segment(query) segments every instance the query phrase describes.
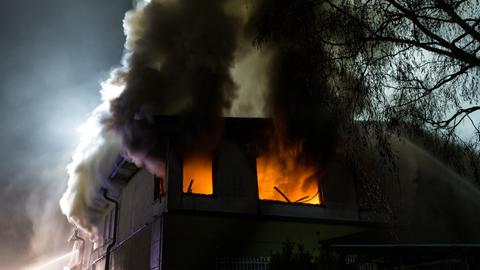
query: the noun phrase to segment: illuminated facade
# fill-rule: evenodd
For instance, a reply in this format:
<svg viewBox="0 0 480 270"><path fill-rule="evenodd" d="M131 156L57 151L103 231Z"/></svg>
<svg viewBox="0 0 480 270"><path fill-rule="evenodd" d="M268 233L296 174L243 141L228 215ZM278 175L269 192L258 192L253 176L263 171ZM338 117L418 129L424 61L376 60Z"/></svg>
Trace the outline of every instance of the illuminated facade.
<svg viewBox="0 0 480 270"><path fill-rule="evenodd" d="M309 165L298 165L288 158L295 156L294 149L282 160L270 161L255 133L269 123L264 119L243 119L227 118L224 123L222 135L213 151L182 151L173 141L178 135L176 129L165 129L165 178L155 177L144 169L140 169L120 158L117 168L113 168L111 180L125 183L120 195L113 199L118 202L118 218L115 219L115 205L105 218L103 232L104 240L96 244L82 242L82 259L77 260L76 269L103 269L107 263L109 269L266 269L272 252L278 251L286 241L301 243L306 249L315 250L321 241L362 231L382 221L372 213L359 207L355 179L338 164L330 165L328 175ZM286 171L291 185L281 182L282 176L280 172Z"/></svg>

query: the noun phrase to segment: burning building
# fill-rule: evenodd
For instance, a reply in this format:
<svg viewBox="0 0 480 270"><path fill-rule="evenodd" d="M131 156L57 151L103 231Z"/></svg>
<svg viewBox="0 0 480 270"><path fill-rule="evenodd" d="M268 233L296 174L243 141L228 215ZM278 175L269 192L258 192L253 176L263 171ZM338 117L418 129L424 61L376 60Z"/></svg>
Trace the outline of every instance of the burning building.
<svg viewBox="0 0 480 270"><path fill-rule="evenodd" d="M268 269L270 256L288 242L301 244L308 250L315 250L323 243L335 250L372 256L370 249L377 253L390 249L401 253L385 251L393 257L428 251L430 255L425 261L438 260L438 254L454 254L455 258L466 256L476 250L478 234L475 229L478 219L473 217L451 220L450 216L454 211L467 215L475 209L477 190L463 190L461 179L445 167L437 166L427 172L423 169L415 171L425 179L416 179L418 187L412 189L406 166L411 166L411 160L400 160L398 164L402 168L400 184L390 181L387 185L367 184L343 159L337 158L326 167L317 167L304 161L297 164L296 148L271 151L267 143L273 139L265 136L272 127L270 119L250 118L223 118L216 135L214 147L194 143L185 148L183 118L158 116L149 125L159 128L162 139L163 172L156 171L156 175L129 162L120 154L110 170L109 181L122 187L116 194L103 189L103 198L110 203L108 209L102 217L98 232L102 236L95 241L74 237L76 256L70 269ZM454 191L438 177L445 174L456 182L451 182L458 190ZM431 181L433 172L438 194L430 194L431 187L420 187ZM447 203L432 203L431 199L440 197L448 193L452 194ZM371 197L371 192L389 197L382 201ZM399 148L415 151L406 141ZM421 220L421 224L409 225L412 219ZM437 222L441 222L442 226L431 227ZM429 166L426 162L414 166ZM435 214L436 209L446 214ZM460 250L461 255L451 252Z"/></svg>
<svg viewBox="0 0 480 270"><path fill-rule="evenodd" d="M477 243L480 238L478 228L480 221L476 212L480 207L479 190L408 139L383 130L378 123L362 123L354 120L366 97L364 89L348 72L337 70L315 38L315 1L264 0L251 7L234 0L177 1L153 0L141 4L125 18L127 38L124 65L114 70L102 89L104 103L93 113L86 126L84 137L69 167L69 186L61 201L62 211L82 232L72 237L77 254L69 266L74 269L267 269L270 256L287 241L299 243L313 251L322 243L345 243L344 236L391 226L413 232L394 243ZM363 240L352 243L363 247L371 244Z"/></svg>
<svg viewBox="0 0 480 270"><path fill-rule="evenodd" d="M110 176L112 182L117 182L123 187L117 196L104 194L112 204L102 223L102 240L93 245L80 242L82 253L75 267L79 269L103 269L104 265L113 269L191 269L198 267L212 269L233 269L238 266L244 269L266 269L271 252L278 250L287 241L302 243L309 249L315 249L320 241L361 231L383 223L383 219L359 208L354 178L334 165L327 174L321 168L305 163L297 164L296 149L284 149L280 151L284 156L274 156L266 151L264 133L271 125L270 120L255 118L225 118L215 148L198 147L187 151L177 143L182 134L180 117L156 117L155 122L162 130L165 167L161 177L155 176L120 157Z"/></svg>

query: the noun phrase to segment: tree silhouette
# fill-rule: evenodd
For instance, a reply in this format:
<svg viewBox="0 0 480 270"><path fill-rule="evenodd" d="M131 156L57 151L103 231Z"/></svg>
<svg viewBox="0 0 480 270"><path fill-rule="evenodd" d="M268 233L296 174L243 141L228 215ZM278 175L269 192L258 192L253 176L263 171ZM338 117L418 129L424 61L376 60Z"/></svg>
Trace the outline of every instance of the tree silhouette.
<svg viewBox="0 0 480 270"><path fill-rule="evenodd" d="M480 68L480 0L428 0L424 1L406 0L319 0L317 4L320 15L318 20L319 36L331 60L342 69L354 73L368 91L367 104L358 118L383 121L393 124L400 122L413 124L437 131L450 139L457 137L455 131L460 124L465 122L471 126L473 131L473 141L478 147L480 140L479 123L474 120L471 114L480 112L479 98Z"/></svg>

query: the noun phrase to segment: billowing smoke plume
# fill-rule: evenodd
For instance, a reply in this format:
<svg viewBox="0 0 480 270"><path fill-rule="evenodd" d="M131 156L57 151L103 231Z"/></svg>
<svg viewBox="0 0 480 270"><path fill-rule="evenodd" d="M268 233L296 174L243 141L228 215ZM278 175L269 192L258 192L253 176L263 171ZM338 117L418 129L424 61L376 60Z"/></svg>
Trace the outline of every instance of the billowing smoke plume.
<svg viewBox="0 0 480 270"><path fill-rule="evenodd" d="M240 52L236 51L241 34L240 27L245 21L236 8L240 2L210 0L206 1L162 1L140 2L134 10L127 12L124 21L124 29L126 36L125 53L123 66L114 70L109 79L101 86L104 103L97 108L84 126L82 139L68 168L69 177L67 190L60 201L62 210L72 223L86 231L94 238L98 238L100 229L97 225L110 206L102 196L102 189L106 188L114 194L119 190L107 179L115 162L120 154L129 158L139 166L145 166L151 172L158 175L162 173L162 146L158 132L150 126L157 115L185 115L193 132L207 131L222 113L230 111L231 104L236 94L237 85L231 75L231 70L241 78L246 76L244 69L252 70L248 63L258 62L258 54L248 45ZM242 96L243 103L250 98ZM242 60L234 61L241 55Z"/></svg>
<svg viewBox="0 0 480 270"><path fill-rule="evenodd" d="M127 38L123 67L116 69L104 86L104 103L93 114L86 130L96 132L86 134L69 168L69 187L61 202L63 211L74 223L95 235L98 231L96 224L108 207L100 192L101 188L107 188L115 194L116 188L108 180L111 168L120 153L156 175L162 175L164 147L161 132L155 124L156 117L164 115L178 115L185 131L185 146L194 138L209 137L218 125L221 116L267 116L273 119L273 127L266 136L269 143L266 150L270 155L278 157L282 152L295 152L296 162L317 168L327 164L337 147L336 140L343 140L345 153L358 151L354 143L360 144L363 140L376 142L376 153L370 155L386 154L382 150L395 145L400 148L413 149L411 154L418 157L416 162L436 168L441 167L429 156L410 143L399 144L388 140L392 136L362 135L353 123L354 116L366 98L364 88L346 71L342 71L329 60L330 55L323 48L317 21L321 13L316 1L266 0L259 1L235 0L211 0L197 1L189 0L167 1L154 0L148 3L141 3L125 17L124 25ZM421 187L410 187L411 201L426 206L423 210L410 205L405 208L418 210L411 213L397 211L398 219L409 220L436 210L432 201L425 201L429 185L435 185L433 175L425 173ZM463 185L454 199L460 205L462 194L470 199L479 193ZM409 180L404 185L414 185L416 178L406 174L421 171L399 163L406 168L399 177ZM444 180L440 184L443 195L453 184ZM476 200L473 208L463 207L466 216L480 204ZM365 152L359 151L353 158L357 160L367 160L360 154ZM376 124L369 124L366 133L374 132ZM454 180L463 180L442 167ZM458 230L449 225L441 233ZM355 173L375 167L368 164ZM383 197L377 204L387 203ZM381 166L380 171L386 171L387 166ZM312 181L318 181L319 177L311 177Z"/></svg>
<svg viewBox="0 0 480 270"><path fill-rule="evenodd" d="M163 115L179 115L187 132L183 144L190 145L192 139L210 133L218 126L221 116L268 116L274 119L273 132L278 140L273 143L270 152L291 143L300 144L299 159L323 163L328 159L340 126L350 113L329 81L330 75L334 70L327 61L327 57L317 38L316 20L317 16L314 1L263 0L259 1L240 0L170 1L155 0L139 3L135 9L127 13L124 22L124 27L127 38L123 66L115 70L104 88L116 87L113 96L105 98L105 103L96 110L89 122L97 130L94 136L88 135L77 150L73 163L69 167L70 178L69 187L61 202L63 212L79 226L94 234L96 233L95 223L109 206L100 196L100 188L108 185L108 171L120 152L140 166L144 166L157 176L162 173L164 146L161 142L161 132L154 128L156 116ZM104 94L111 92L104 89Z"/></svg>
<svg viewBox="0 0 480 270"><path fill-rule="evenodd" d="M128 12L124 21L125 32L127 36L123 66L115 70L103 87L104 102L92 115L85 127L84 137L68 169L70 177L67 190L61 201L62 210L73 222L96 237L99 231L97 224L110 206L102 197L101 189L106 188L113 193L118 193L117 187L108 180L111 168L120 154L160 177L163 172L164 147L161 132L155 124L156 117L164 115L177 115L185 130L183 144L188 146L193 138L211 137L222 116L269 117L273 119L273 127L267 134L266 153L279 159L281 152L294 152L295 162L317 168L327 165L334 151L339 151L336 142L341 139L345 152L359 152L342 158L361 161L352 163L357 175L366 179L361 173L377 166L380 171L388 171L382 162L369 162L365 156L385 155L385 148L412 152L406 154L417 156L416 164L425 164L426 168L435 168L459 182L463 180L410 143L400 143L378 135L362 135L352 120L366 98L364 89L346 70L341 70L329 61L330 54L323 49L317 21L321 13L316 1L266 0L257 1L239 0L155 0L139 3L135 10ZM445 220L445 226L435 231L446 234L453 231L472 230L480 221L467 220L458 228L447 215L455 214L455 209L449 207L446 215L429 214L438 210L435 194L430 194L430 186L437 187L439 194L447 194L453 185L451 181L436 181L437 174L422 171L409 165L408 159L400 154L399 168L403 168L399 176L407 181L401 185L407 186L411 197L395 194L390 197L410 202L400 206L390 203L403 225L426 216L425 223L432 224L437 216ZM480 205L479 201L473 199L479 193L465 184L460 184L456 194L450 199L465 216L471 215ZM387 200L377 188L373 188L375 198L370 199L388 208ZM375 153L359 151L355 144L374 142ZM474 202L471 206L461 207L463 197ZM374 132L376 124L369 124L366 133ZM411 173L423 174L420 182ZM311 181L318 181L320 177L310 177ZM417 209L410 212L397 209ZM410 205L417 202L421 207ZM396 183L388 182L392 188ZM388 175L379 173L380 178ZM376 187L373 180L369 185Z"/></svg>
<svg viewBox="0 0 480 270"><path fill-rule="evenodd" d="M268 77L269 81L268 87L269 91L267 102L267 109L274 121L274 132L281 135L283 141L278 144L289 144L298 140L302 142L305 153L315 160L324 161L332 150L339 126L345 112L340 105L342 104L328 82L328 75L331 71L326 55L321 46L316 23L317 9L314 1L265 0L259 3L248 24L247 29L257 46L268 48L272 55Z"/></svg>
<svg viewBox="0 0 480 270"><path fill-rule="evenodd" d="M113 132L106 130L101 124L104 119L110 116L109 97L116 96L122 89L112 81L108 81L103 84L103 93L104 103L97 107L85 124L81 128L82 134L81 141L74 154L72 160L67 169L69 177L67 190L63 195L60 201L61 211L70 219L68 220L85 231L94 239L98 238L99 232L101 232L99 225L105 213L110 207L109 203L104 199L102 189L108 189L111 195L118 195L118 188L115 184L108 180L112 169L120 154L121 150L120 142Z"/></svg>
<svg viewBox="0 0 480 270"><path fill-rule="evenodd" d="M161 158L162 147L157 143L159 136L153 132L151 126L138 124L145 118L151 125L155 115L183 115L190 118L189 122L193 130L201 131L210 129L216 118L220 117L223 111L230 108L237 87L230 73L234 61L241 20L227 11L226 1L211 0L203 1L153 1L128 14L126 18L126 26L129 37L127 41L127 54L125 60L125 73L117 73L127 86L120 97L111 102L112 117L107 122L107 126L118 133L129 155L141 163L148 162L148 159Z"/></svg>
<svg viewBox="0 0 480 270"><path fill-rule="evenodd" d="M325 161L330 155L340 124L352 114L329 82L334 69L329 63L317 36L318 32L316 21L318 14L314 1L274 1L268 0L251 2L238 0L210 1L153 1L126 15L125 25L127 36L125 67L114 79L125 83L125 91L111 103L112 117L104 123L119 135L128 155L140 164L162 158L162 145L158 143L160 136L152 127L156 115L183 115L191 137L199 137L197 133L208 132L217 125L216 119L222 116L271 116L275 123L273 133L283 133L283 140L302 141L306 154L315 160Z"/></svg>

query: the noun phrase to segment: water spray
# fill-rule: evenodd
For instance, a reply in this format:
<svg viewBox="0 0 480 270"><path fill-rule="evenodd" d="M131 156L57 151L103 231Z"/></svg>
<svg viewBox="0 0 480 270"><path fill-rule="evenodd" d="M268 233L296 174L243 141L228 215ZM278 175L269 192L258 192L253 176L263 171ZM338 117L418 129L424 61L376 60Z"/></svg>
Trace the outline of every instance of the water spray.
<svg viewBox="0 0 480 270"><path fill-rule="evenodd" d="M62 255L56 257L46 262L32 268L26 268L23 270L47 270L49 266L51 266L62 261L67 259L74 255L79 251L75 250Z"/></svg>

